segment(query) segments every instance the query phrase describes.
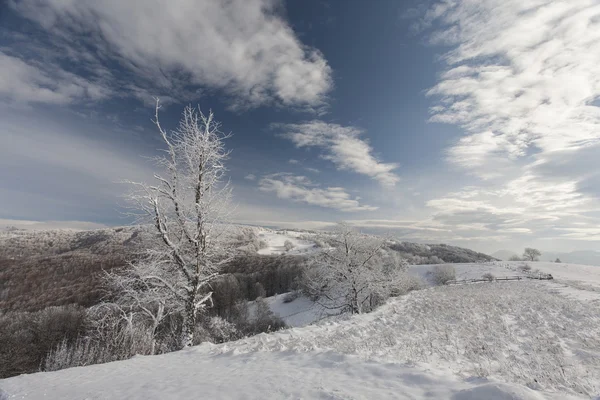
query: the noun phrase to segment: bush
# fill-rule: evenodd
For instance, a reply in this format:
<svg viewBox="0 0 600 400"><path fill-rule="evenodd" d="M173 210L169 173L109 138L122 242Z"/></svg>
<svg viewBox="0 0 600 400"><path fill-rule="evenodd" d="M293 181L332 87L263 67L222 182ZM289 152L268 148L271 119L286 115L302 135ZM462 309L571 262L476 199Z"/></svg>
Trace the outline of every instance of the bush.
<svg viewBox="0 0 600 400"><path fill-rule="evenodd" d="M86 314L83 308L71 305L72 306L49 307L41 311L31 313L27 312L16 312L0 314L0 378L4 378L25 373L37 372L47 353L63 341L70 343L74 342L78 336L85 332L86 326Z"/></svg>
<svg viewBox="0 0 600 400"><path fill-rule="evenodd" d="M440 285L444 285L448 282L456 279L456 275L455 268L450 265L438 265L433 269L432 276L435 284Z"/></svg>
<svg viewBox="0 0 600 400"><path fill-rule="evenodd" d="M525 264L521 266L520 265L519 269L524 272L528 272L531 271L532 267L528 264Z"/></svg>
<svg viewBox="0 0 600 400"><path fill-rule="evenodd" d="M424 285L422 281L419 277L408 274L404 274L406 275L400 280L399 280L398 284L393 287L389 293L390 297L396 297L407 294L412 291L422 289Z"/></svg>
<svg viewBox="0 0 600 400"><path fill-rule="evenodd" d="M264 298L259 298L255 303L256 307L255 314L251 326L253 333L272 332L279 330L286 327L286 326L283 320L277 316L273 314L268 304Z"/></svg>
<svg viewBox="0 0 600 400"><path fill-rule="evenodd" d="M495 277L493 274L489 273L485 273L482 277L482 278L488 280L488 281L492 281L496 278Z"/></svg>
<svg viewBox="0 0 600 400"><path fill-rule="evenodd" d="M287 251L291 251L295 246L290 240L286 240L284 243L284 249Z"/></svg>
<svg viewBox="0 0 600 400"><path fill-rule="evenodd" d="M290 303L297 299L300 295L300 292L298 291L293 291L284 295L283 299L283 303Z"/></svg>

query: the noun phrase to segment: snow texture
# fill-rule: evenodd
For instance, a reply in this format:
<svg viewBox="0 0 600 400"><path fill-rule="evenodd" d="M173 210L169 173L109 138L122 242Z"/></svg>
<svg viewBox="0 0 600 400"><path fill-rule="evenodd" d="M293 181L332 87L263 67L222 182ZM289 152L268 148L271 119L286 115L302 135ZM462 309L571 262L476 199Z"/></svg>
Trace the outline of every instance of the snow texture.
<svg viewBox="0 0 600 400"><path fill-rule="evenodd" d="M548 263L529 263L531 267L556 276L554 281L491 282L427 288L392 300L372 313L350 317L323 320L313 325L260 335L219 345L205 344L181 351L159 356L138 356L126 361L9 378L0 382L9 399L144 399L189 398L240 399L365 399L544 400L590 399L600 395L600 303L589 295L600 281L600 268ZM283 294L267 300L275 312L297 326L312 322L313 309L308 299L300 297L289 303L283 303ZM484 264L456 264L457 278L476 278L489 271L497 276L516 274L520 263L488 263ZM426 277L429 266L417 266L410 272Z"/></svg>
<svg viewBox="0 0 600 400"><path fill-rule="evenodd" d="M259 228L259 239L265 241L268 247L259 250L257 254L266 255L279 255L283 254L296 255L301 255L313 253L316 249L314 243L307 240L300 239L299 237L301 233L293 231L275 231L264 228ZM284 245L286 241L290 241L295 247L291 250L287 252Z"/></svg>
<svg viewBox="0 0 600 400"><path fill-rule="evenodd" d="M497 383L482 383L465 381L447 372L422 371L399 364L364 361L356 357L329 352L315 353L297 353L293 351L206 355L196 348L160 356L141 356L125 361L15 377L0 382L9 394L8 399L90 399L99 400L108 399L151 400L204 398L209 399L436 399L470 400L475 399L502 400L542 400L548 398L528 388Z"/></svg>

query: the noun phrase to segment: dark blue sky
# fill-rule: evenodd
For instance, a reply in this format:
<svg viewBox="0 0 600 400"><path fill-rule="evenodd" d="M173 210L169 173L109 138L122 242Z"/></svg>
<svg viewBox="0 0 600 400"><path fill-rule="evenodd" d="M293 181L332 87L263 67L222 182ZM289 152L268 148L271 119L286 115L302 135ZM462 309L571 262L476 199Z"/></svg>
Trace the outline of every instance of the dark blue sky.
<svg viewBox="0 0 600 400"><path fill-rule="evenodd" d="M0 150L0 223L43 226L95 226L123 224L120 179L152 179L152 166L145 159L161 146L152 122L154 95L162 98L161 123L173 129L185 104L198 104L202 110L212 109L225 131L234 133L227 146L233 151L229 165L240 222L280 226L322 227L344 219L365 229L388 230L409 240L451 242L486 251L530 245L566 250L599 247L596 162L593 156L600 136L597 98L600 94L596 37L600 38L597 9L585 0L559 5L540 0L528 5L517 1L485 0L478 3L454 1L311 1L247 0L223 1L101 0L97 1L13 0L0 4L0 134L5 144Z"/></svg>

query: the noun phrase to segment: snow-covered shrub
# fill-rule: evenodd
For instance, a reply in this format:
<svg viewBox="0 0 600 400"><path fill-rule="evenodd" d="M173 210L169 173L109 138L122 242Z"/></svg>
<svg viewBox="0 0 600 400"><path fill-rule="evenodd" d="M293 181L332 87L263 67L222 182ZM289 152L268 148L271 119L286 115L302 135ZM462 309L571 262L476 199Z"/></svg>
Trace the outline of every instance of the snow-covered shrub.
<svg viewBox="0 0 600 400"><path fill-rule="evenodd" d="M532 270L532 267L528 264L526 263L520 266L519 265L519 270L523 271L524 272L528 272Z"/></svg>
<svg viewBox="0 0 600 400"><path fill-rule="evenodd" d="M233 340L240 339L240 333L234 324L222 318L218 317L212 317L209 321L208 325L211 337L213 342L217 343L221 343Z"/></svg>
<svg viewBox="0 0 600 400"><path fill-rule="evenodd" d="M86 314L83 308L71 305L71 306L52 307L36 312L20 312L0 313L0 379L20 374L34 372L38 370L47 353L56 347L60 342L64 340L70 343L75 341L77 337L85 332L86 326Z"/></svg>
<svg viewBox="0 0 600 400"><path fill-rule="evenodd" d="M290 240L286 240L284 243L284 249L287 251L291 251L295 246Z"/></svg>
<svg viewBox="0 0 600 400"><path fill-rule="evenodd" d="M44 361L43 366L44 371L54 371L66 368L103 363L127 359L137 354L150 355L153 351L153 336L144 325L135 323L133 321L119 320L117 316L110 315L98 325L98 329L90 331L88 335L80 337L75 342L62 341L54 349L49 352Z"/></svg>
<svg viewBox="0 0 600 400"><path fill-rule="evenodd" d="M396 285L391 289L390 293L390 297L397 297L408 293L415 290L419 290L423 288L424 284L420 277L412 275L406 273L402 279L397 280Z"/></svg>
<svg viewBox="0 0 600 400"><path fill-rule="evenodd" d="M297 299L300 295L301 294L300 291L295 290L293 291L288 293L284 295L283 299L283 303L290 303Z"/></svg>
<svg viewBox="0 0 600 400"><path fill-rule="evenodd" d="M397 252L385 248L387 242L385 238L376 237L359 233L348 225L343 223L338 225L337 230L332 234L323 235L330 245L326 250L314 254L311 265L307 269L303 277L301 287L308 297L317 302L321 307L329 309L336 309L341 312L360 313L370 311L390 296L392 289L398 285L400 281L406 277L405 273L408 265Z"/></svg>
<svg viewBox="0 0 600 400"><path fill-rule="evenodd" d="M273 332L285 328L285 324L282 319L273 314L267 302L264 298L260 298L256 300L255 305L256 308L251 325L251 328L254 333L269 332Z"/></svg>
<svg viewBox="0 0 600 400"><path fill-rule="evenodd" d="M483 273L482 278L488 280L488 281L492 281L496 278L495 277L491 272L490 274L489 272L484 274Z"/></svg>
<svg viewBox="0 0 600 400"><path fill-rule="evenodd" d="M456 279L456 272L454 266L450 265L438 265L433 268L432 275L433 281L438 285L444 285L448 282Z"/></svg>

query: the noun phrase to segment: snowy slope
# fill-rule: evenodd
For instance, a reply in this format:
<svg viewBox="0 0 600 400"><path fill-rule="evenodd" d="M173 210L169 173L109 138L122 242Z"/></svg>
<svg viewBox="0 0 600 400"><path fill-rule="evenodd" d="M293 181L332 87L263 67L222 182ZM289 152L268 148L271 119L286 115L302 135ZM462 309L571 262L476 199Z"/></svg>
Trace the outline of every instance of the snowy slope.
<svg viewBox="0 0 600 400"><path fill-rule="evenodd" d="M11 399L91 399L98 400L130 399L158 400L171 399L450 399L459 400L480 399L499 400L510 399L539 400L546 397L526 388L495 383L465 382L449 374L430 371L425 372L397 364L380 364L329 352L315 353L297 353L288 351L273 353L260 352L237 355L233 353L214 355L206 355L201 351L194 349L155 357L140 357L120 362L17 377L0 382ZM508 397L515 393L519 397Z"/></svg>
<svg viewBox="0 0 600 400"><path fill-rule="evenodd" d="M326 320L314 325L261 335L220 345L205 344L189 350L153 357L140 357L116 363L21 376L0 381L0 386L15 399L59 398L64 399L169 399L186 398L277 399L281 398L374 399L401 398L424 399L584 399L600 395L600 305L565 297L552 291L553 282L519 281L438 287L419 291L391 301L372 313L335 321Z"/></svg>
<svg viewBox="0 0 600 400"><path fill-rule="evenodd" d="M328 312L320 307L308 298L304 296L300 296L291 302L286 303L284 300L288 294L287 293L266 298L269 307L273 313L281 318L285 322L288 327L302 327L323 319L331 315L335 314L335 311ZM250 304L252 310L252 301Z"/></svg>

